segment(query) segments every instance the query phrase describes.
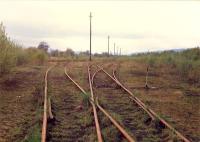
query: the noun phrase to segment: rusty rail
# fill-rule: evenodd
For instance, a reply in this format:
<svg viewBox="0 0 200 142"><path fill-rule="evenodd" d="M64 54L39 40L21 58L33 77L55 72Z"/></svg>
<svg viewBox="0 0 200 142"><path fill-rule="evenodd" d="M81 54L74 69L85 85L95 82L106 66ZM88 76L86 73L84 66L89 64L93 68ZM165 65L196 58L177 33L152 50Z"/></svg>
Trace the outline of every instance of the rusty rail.
<svg viewBox="0 0 200 142"><path fill-rule="evenodd" d="M115 121L111 115L110 116L108 112L99 105L98 98L96 100L96 104L99 109L107 116L110 120L118 129L124 136L129 142L135 142L135 140L126 132L124 128L120 126L116 120Z"/></svg>
<svg viewBox="0 0 200 142"><path fill-rule="evenodd" d="M98 142L103 142L103 141L102 137L99 123L97 113L95 104L92 102L94 102L94 98L92 86L91 80L90 69L89 64L88 66L88 78L90 89L91 95L92 105L95 121L95 123L97 131Z"/></svg>
<svg viewBox="0 0 200 142"><path fill-rule="evenodd" d="M51 69L53 67L49 67L46 72L45 75L45 82L44 97L44 105L43 120L42 129L41 142L45 142L46 141L46 137L47 123L47 95L48 81L48 73Z"/></svg>
<svg viewBox="0 0 200 142"><path fill-rule="evenodd" d="M147 108L150 113L156 118L160 120L159 121L169 128L172 132L175 132L177 136L186 142L191 142L179 132L168 123L163 119L156 113L151 109L149 108ZM117 78L115 74L115 72L113 69L113 75L116 81L122 85L119 85L132 96L134 96L138 101L144 105L146 105L140 100L138 99L140 98L135 97L132 93L132 92L128 90L125 86L120 83L120 82Z"/></svg>
<svg viewBox="0 0 200 142"><path fill-rule="evenodd" d="M119 130L125 137L129 142L135 142L123 128L119 125L117 121L113 120L115 119L113 118L101 107L98 102L97 102L98 104L97 106L100 110L101 111L109 118L114 125L114 126L118 128ZM70 77L66 70L66 67L65 69L65 73L70 80L82 91L82 93L86 94L86 91L77 83ZM88 65L88 74L90 87L92 88L92 81L94 78L97 72L98 72L102 69L96 71L92 77L92 78L91 80L90 69ZM93 90L90 92L92 92L91 94L93 97L93 102L91 97L90 103L93 105L95 105L94 98ZM101 141L102 142L103 141L101 137L100 141L99 140L98 138L98 141L100 142ZM97 101L98 101L99 100L95 100ZM100 106L100 108L98 107ZM104 113L106 112L106 114ZM100 129L100 127L98 128ZM98 131L100 132L102 131Z"/></svg>
<svg viewBox="0 0 200 142"><path fill-rule="evenodd" d="M94 79L96 75L100 70L101 72L101 69L97 69L99 70L96 70L92 76L91 82L93 86L94 83Z"/></svg>
<svg viewBox="0 0 200 142"><path fill-rule="evenodd" d="M145 110L146 113L150 116L152 120L155 120L154 116L148 111L146 107L137 100L136 97L135 98L133 94L132 97L128 97L131 99L135 101L141 108ZM115 82L120 86L122 86L122 84L113 77L101 67L99 65L98 67L106 74ZM127 89L124 91L129 91L130 94L131 92Z"/></svg>
<svg viewBox="0 0 200 142"><path fill-rule="evenodd" d="M163 119L156 113L151 109L149 108L147 108L149 112L153 115L154 115L155 118L159 119L159 121L169 128L172 132L175 132L177 136L186 142L191 142L179 132L168 123ZM116 80L117 81L121 84L121 88L123 86L124 90L126 89L129 94L134 96L136 98L137 98L137 100L141 102L141 104L142 102L144 106L145 104L140 100L138 100L140 99L136 97L123 85L120 83L115 74L115 72L113 69L113 75Z"/></svg>
<svg viewBox="0 0 200 142"><path fill-rule="evenodd" d="M96 98L96 104L99 109L100 110L106 115L115 126L115 127L119 128L118 129L124 136L129 142L135 142L133 138L125 131L126 130L119 125L121 124L117 124L119 123L110 115L109 114L104 108L99 105L98 98ZM94 78L97 73L103 69L99 69L95 71L92 77L92 79L90 79L90 69L88 65L88 71L89 79L90 89L93 97L93 89L92 85L94 81Z"/></svg>
<svg viewBox="0 0 200 142"><path fill-rule="evenodd" d="M97 115L96 107L95 107L93 95L92 90L91 93L91 98L90 102L92 106L95 120L95 125L97 133L98 142L103 142L103 139L102 139L100 127ZM86 96L87 95L86 91L77 83L70 77L66 70L66 67L65 69L65 73L68 78L82 91L82 94L83 92ZM90 80L90 75L89 78Z"/></svg>
<svg viewBox="0 0 200 142"><path fill-rule="evenodd" d="M130 98L133 100L147 112L152 119L155 119L156 118L166 126L180 138L185 142L190 142L190 140L189 140L185 137L168 123L163 119L156 113L151 109L146 106L141 100L134 95L133 94L130 90L129 90L123 85L122 84L117 78L115 74L115 72L113 69L113 76L112 76L102 68L103 67L97 66L102 69L102 71L106 74L117 84L131 96Z"/></svg>
<svg viewBox="0 0 200 142"><path fill-rule="evenodd" d="M70 77L66 70L66 66L65 68L65 74L77 87L85 94L87 94L85 90L77 83Z"/></svg>

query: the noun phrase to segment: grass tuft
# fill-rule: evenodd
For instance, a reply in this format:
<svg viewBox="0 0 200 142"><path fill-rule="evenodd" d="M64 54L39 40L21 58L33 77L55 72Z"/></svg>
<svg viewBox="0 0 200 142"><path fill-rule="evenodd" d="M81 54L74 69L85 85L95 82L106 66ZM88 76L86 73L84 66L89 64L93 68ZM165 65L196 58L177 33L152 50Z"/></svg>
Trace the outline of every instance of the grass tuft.
<svg viewBox="0 0 200 142"><path fill-rule="evenodd" d="M40 128L39 124L36 125L32 128L30 132L27 136L23 142L40 142L41 141L41 137Z"/></svg>
<svg viewBox="0 0 200 142"><path fill-rule="evenodd" d="M82 102L83 106L86 106L84 107L88 108L90 104L90 94L87 94L81 93L82 98Z"/></svg>

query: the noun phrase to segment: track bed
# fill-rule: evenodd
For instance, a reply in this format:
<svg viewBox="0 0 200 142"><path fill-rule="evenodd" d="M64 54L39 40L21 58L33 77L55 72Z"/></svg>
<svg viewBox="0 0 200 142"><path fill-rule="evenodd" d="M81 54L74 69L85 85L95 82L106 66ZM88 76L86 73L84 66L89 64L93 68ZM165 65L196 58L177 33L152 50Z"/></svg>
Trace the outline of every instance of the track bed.
<svg viewBox="0 0 200 142"><path fill-rule="evenodd" d="M122 134L102 112L96 107L97 111L98 118L100 127L100 129L103 141L108 142L127 142L126 138L122 135ZM69 69L68 67L67 71L72 78L86 91L88 95L90 95L90 91L88 79L87 64L84 62L79 62L75 64L68 64ZM91 77L94 72L95 71L91 72ZM95 93L94 96L95 98ZM96 133L96 130L95 131Z"/></svg>
<svg viewBox="0 0 200 142"><path fill-rule="evenodd" d="M63 65L59 65L52 69L52 70L49 74L49 95L51 96L52 104L52 110L53 114L55 117L55 121L49 122L48 124L47 137L47 141L52 142L61 142L59 141L65 142L65 141L69 142L82 141L92 142L96 139L94 123L93 124L92 110L87 108L82 104L83 100L82 95L80 92L69 79L65 76L64 71L64 67Z"/></svg>

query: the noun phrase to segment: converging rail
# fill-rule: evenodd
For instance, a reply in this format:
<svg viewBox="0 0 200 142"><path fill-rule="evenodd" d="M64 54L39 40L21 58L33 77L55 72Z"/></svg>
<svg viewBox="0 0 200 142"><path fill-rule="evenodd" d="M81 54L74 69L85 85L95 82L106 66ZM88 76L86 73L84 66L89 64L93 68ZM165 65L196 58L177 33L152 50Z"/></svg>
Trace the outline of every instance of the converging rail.
<svg viewBox="0 0 200 142"><path fill-rule="evenodd" d="M44 107L43 118L42 131L41 142L45 142L46 141L46 137L47 125L47 102L48 104L47 100L47 96L48 82L48 73L52 68L52 66L48 68L45 74L45 82L44 97ZM50 103L50 98L49 101Z"/></svg>
<svg viewBox="0 0 200 142"><path fill-rule="evenodd" d="M100 66L97 65L97 67L107 75L118 85L130 95L130 97L129 98L134 101L147 113L148 113L148 114L152 119L153 120L157 119L163 124L171 130L180 138L185 142L190 142L190 140L189 140L185 137L168 123L163 119L156 113L151 109L146 106L141 100L134 95L133 94L130 90L129 90L123 85L122 84L117 78L115 74L115 72L113 69L113 76L112 76Z"/></svg>
<svg viewBox="0 0 200 142"><path fill-rule="evenodd" d="M91 93L92 97L90 101L90 102L92 106L95 120L95 124L97 133L97 137L99 142L103 142L100 128L96 109L94 102L94 100L92 92ZM65 69L65 73L68 78L79 88L82 92L83 93L86 95L87 95L86 91L77 83L70 77L66 70L66 67Z"/></svg>
<svg viewBox="0 0 200 142"><path fill-rule="evenodd" d="M98 97L96 100L97 107L110 119L110 120L118 129L124 136L129 142L135 142L135 141L125 130L125 129L120 126L116 120L115 121L111 115L109 115L109 113L104 109L102 109L104 108L100 106L98 101Z"/></svg>
<svg viewBox="0 0 200 142"><path fill-rule="evenodd" d="M105 116L109 118L109 119L113 124L123 135L129 142L135 142L133 138L125 131L126 130L119 125L117 121L113 118L112 117L105 109L103 109L98 102L98 99L96 99L96 104L100 111L102 111ZM91 103L93 108L93 112L94 112L94 107L95 109L96 110L94 96L92 87L93 81L94 78L96 73L100 71L101 69L96 71L92 77L91 79L90 68L88 64L88 75L91 94L91 96L90 103ZM100 129L100 126L98 122L97 111L95 111L97 113L94 113L94 117L97 117L94 119L96 119L95 123L96 127L97 130L98 128L97 133L98 141L101 142L103 141ZM68 78L85 94L87 95L85 90L76 82L70 77L66 70L66 67L65 69L65 73Z"/></svg>
<svg viewBox="0 0 200 142"><path fill-rule="evenodd" d="M98 102L98 97L96 100L97 107L110 119L110 120L118 129L124 136L129 142L135 142L131 136L126 132L124 128L123 128L118 124L116 120L113 120L115 119L111 117L113 116L109 115L109 113L104 109L102 109L104 108L100 106ZM94 82L93 80L95 76L101 69L97 70L93 75L91 80L90 67L89 65L88 67L88 71L89 81L91 93L92 97L94 97L93 93L93 89L92 84Z"/></svg>
<svg viewBox="0 0 200 142"><path fill-rule="evenodd" d="M97 133L98 141L100 142L104 141L102 139L101 130L100 132L100 127L97 114L96 107L94 103L94 98L92 86L91 80L90 69L89 64L88 67L88 79L90 88L91 96L92 104L91 102L93 109L95 121L96 122L95 125L96 123Z"/></svg>

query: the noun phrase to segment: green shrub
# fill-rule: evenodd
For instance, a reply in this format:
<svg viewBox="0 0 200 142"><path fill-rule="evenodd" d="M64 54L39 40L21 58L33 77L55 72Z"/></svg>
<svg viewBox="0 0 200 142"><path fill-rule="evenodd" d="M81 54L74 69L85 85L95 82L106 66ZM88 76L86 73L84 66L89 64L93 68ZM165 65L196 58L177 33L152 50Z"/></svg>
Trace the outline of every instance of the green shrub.
<svg viewBox="0 0 200 142"><path fill-rule="evenodd" d="M170 66L176 70L177 70L177 73L179 73L180 77L184 79L184 80L188 80L196 83L200 82L200 48L198 47L190 49L189 49L178 52L170 51L166 51L158 53L157 52L147 53L143 53L138 55L134 55L134 59L142 63L146 63L151 66L159 65Z"/></svg>
<svg viewBox="0 0 200 142"><path fill-rule="evenodd" d="M5 32L5 27L4 29L2 22L0 25L0 75L2 75L2 74L10 72L10 71L16 64L16 60L15 51L14 53L15 48L16 48L14 43L8 39Z"/></svg>
<svg viewBox="0 0 200 142"><path fill-rule="evenodd" d="M179 60L181 61L177 62L177 68L179 72L182 77L187 77L189 73L193 68L193 64L192 61L188 60Z"/></svg>
<svg viewBox="0 0 200 142"><path fill-rule="evenodd" d="M86 94L82 93L81 96L82 94L82 103L87 109L89 107L90 103L90 94Z"/></svg>
<svg viewBox="0 0 200 142"><path fill-rule="evenodd" d="M0 75L2 75L6 73L9 73L12 69L14 67L17 65L21 65L29 63L44 64L47 60L48 57L46 53L42 50L35 48L26 49L16 44L8 38L5 32L5 29L2 23L0 25Z"/></svg>
<svg viewBox="0 0 200 142"><path fill-rule="evenodd" d="M48 57L47 55L43 50L35 48L32 47L32 48L25 49L28 51L26 51L29 58L29 62L33 64L37 64L41 65L45 63L47 61Z"/></svg>
<svg viewBox="0 0 200 142"><path fill-rule="evenodd" d="M16 53L16 58L17 62L16 60L17 64L16 62L17 65L22 65L28 63L28 57L29 59L27 52L26 54L26 50L21 48L17 48Z"/></svg>

